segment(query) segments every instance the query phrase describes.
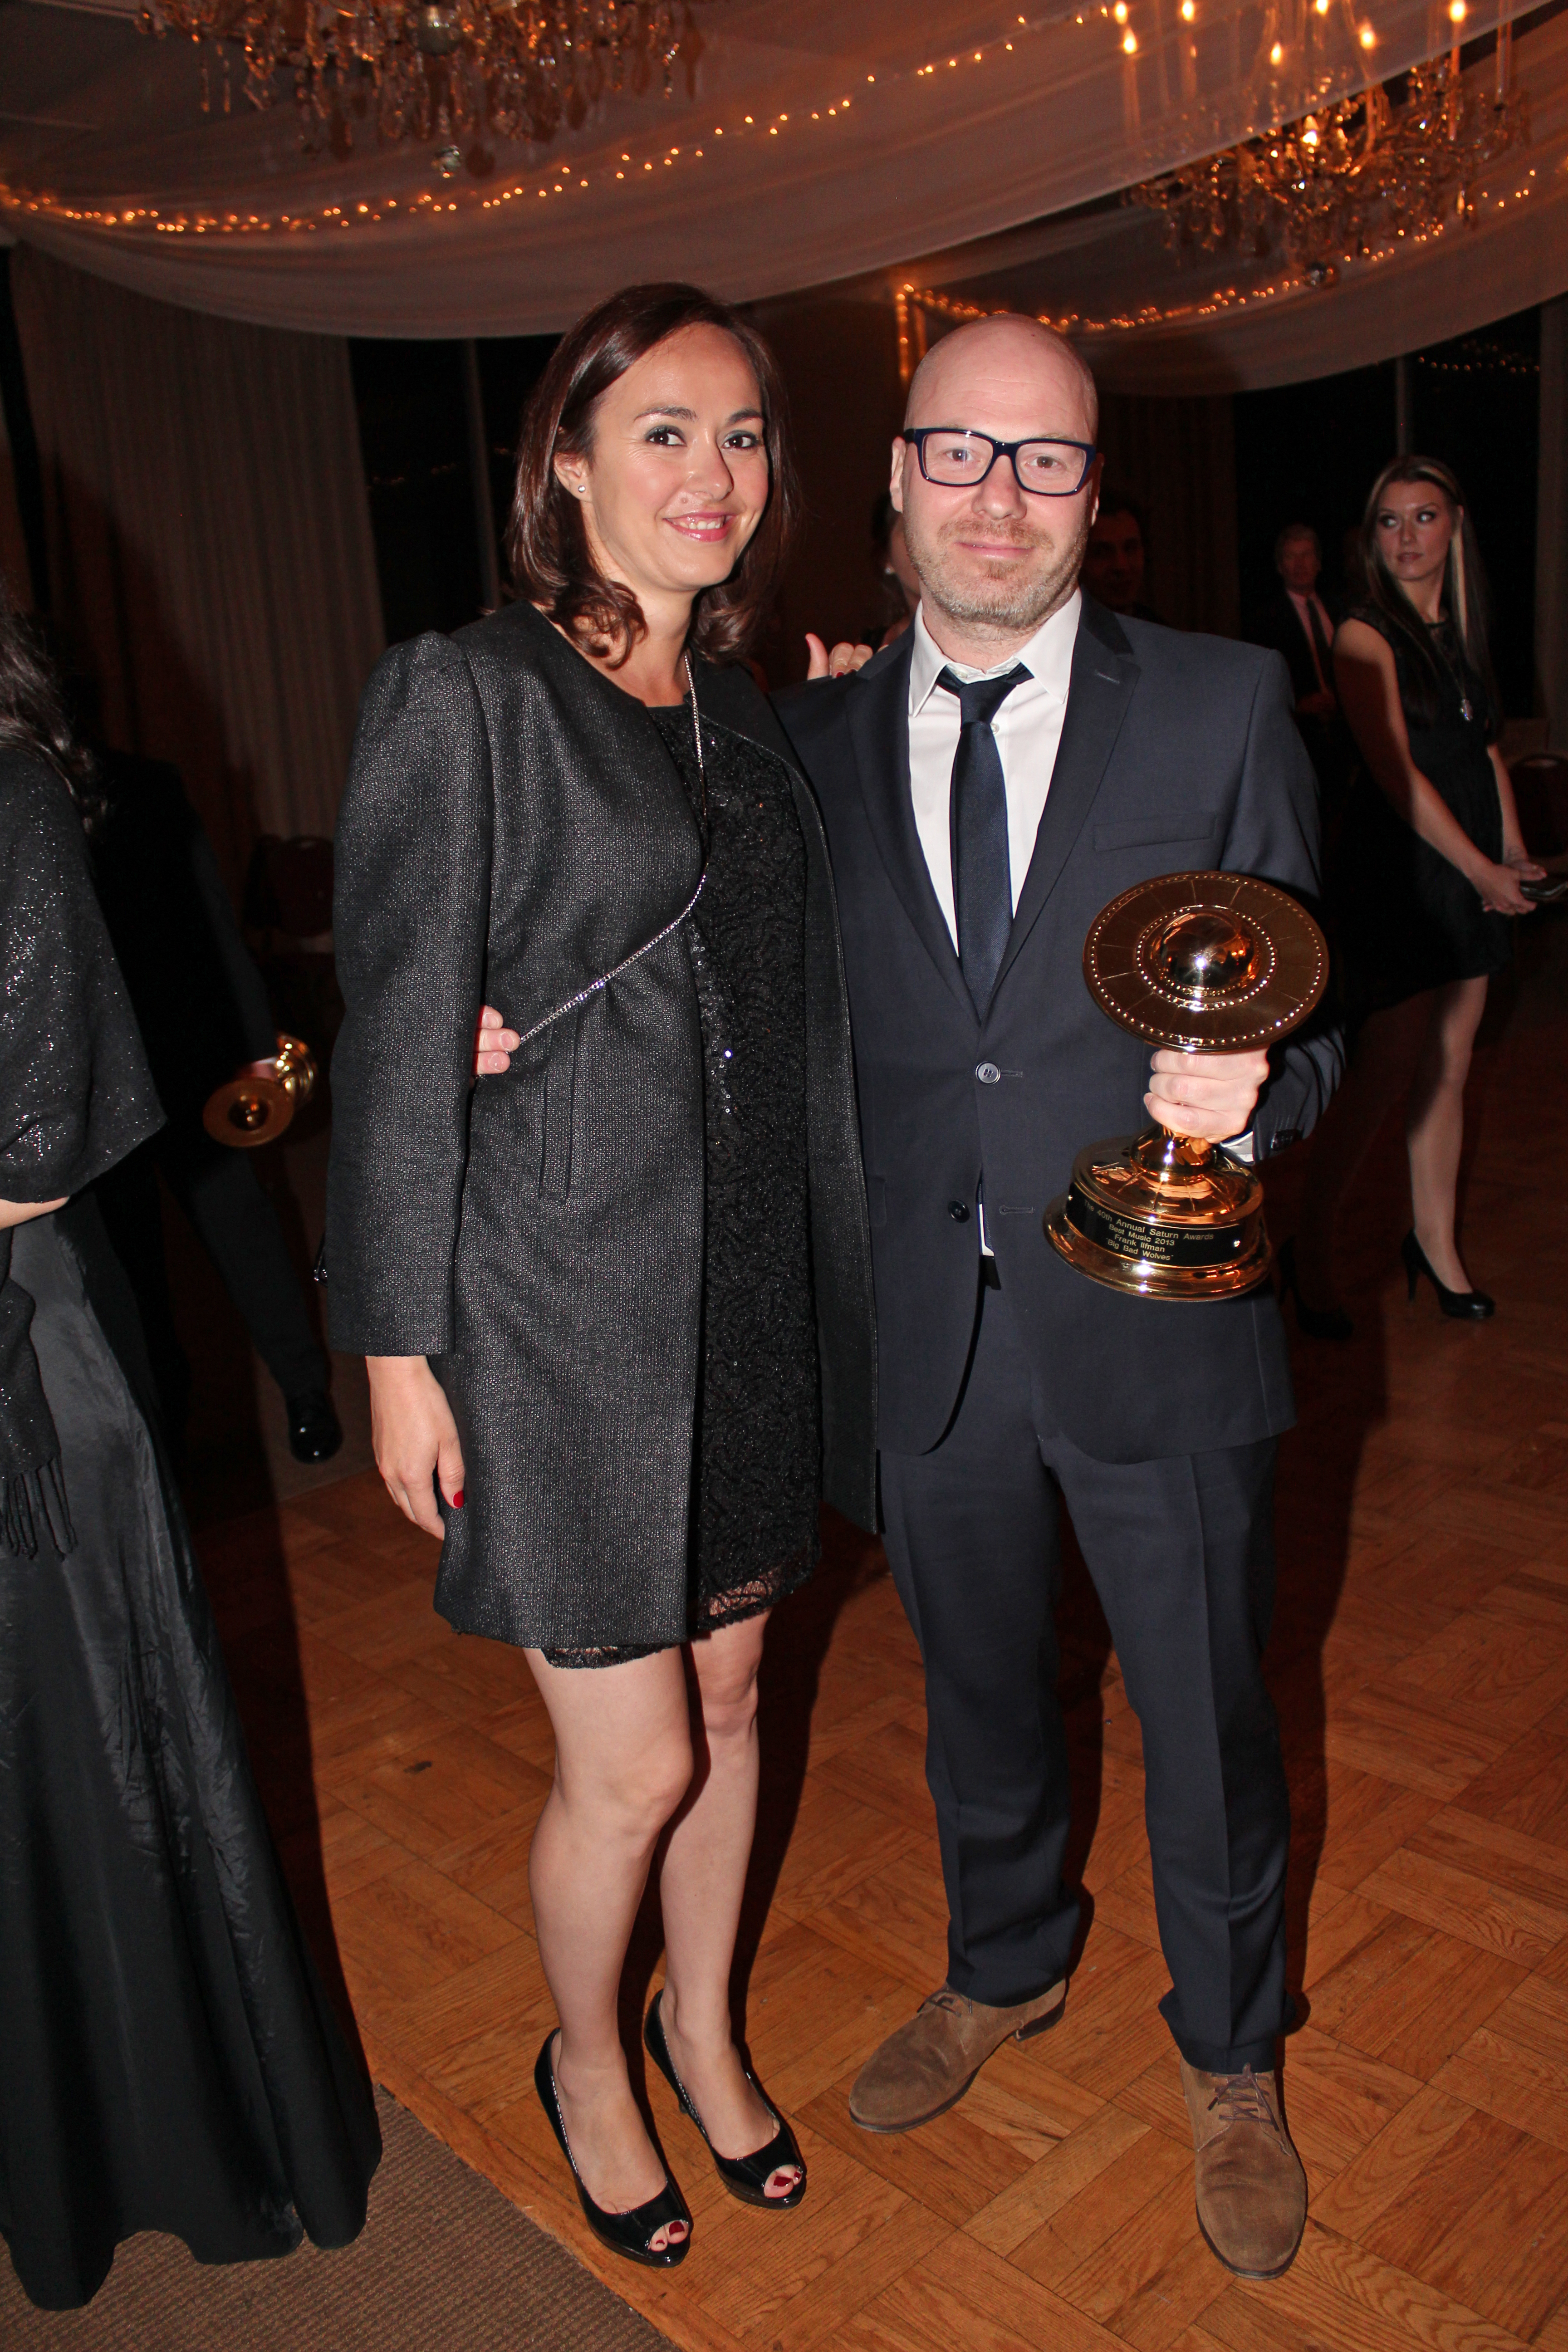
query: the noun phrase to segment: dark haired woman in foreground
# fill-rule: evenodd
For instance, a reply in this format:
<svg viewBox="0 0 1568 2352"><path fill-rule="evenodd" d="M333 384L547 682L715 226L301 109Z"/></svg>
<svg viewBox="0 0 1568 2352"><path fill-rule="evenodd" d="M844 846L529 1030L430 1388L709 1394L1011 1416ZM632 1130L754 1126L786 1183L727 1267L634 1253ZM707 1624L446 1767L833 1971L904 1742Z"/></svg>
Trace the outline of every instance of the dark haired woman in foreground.
<svg viewBox="0 0 1568 2352"><path fill-rule="evenodd" d="M1337 1211L1384 1119L1405 1092L1413 1223L1401 1249L1412 1297L1425 1274L1446 1316L1480 1320L1494 1313L1494 1300L1471 1286L1458 1247L1456 1220L1465 1085L1490 976L1510 961L1509 918L1533 911L1520 882L1542 873L1523 850L1510 782L1497 745L1500 723L1486 645L1479 558L1459 485L1446 465L1409 457L1385 467L1368 499L1361 539L1367 597L1341 625L1334 641L1335 683L1363 764L1348 811L1339 888L1347 982L1360 1026L1351 1069L1316 1131L1296 1246L1281 1253L1282 1280L1295 1290L1299 1323L1312 1337L1349 1338L1351 1319L1334 1302L1331 1254Z"/></svg>
<svg viewBox="0 0 1568 2352"><path fill-rule="evenodd" d="M542 1959L562 2023L542 2049L535 2080L598 2235L631 2259L668 2265L686 2254L691 2216L647 2137L616 2031L617 1985L656 1845L668 1967L646 2038L707 2136L728 2187L757 2206L794 2206L805 2186L797 2147L745 2069L731 2036L729 1980L756 1809L755 1683L767 1611L812 1570L820 1493L870 1525L874 1501L868 1257L837 921L819 821L766 704L738 658L777 581L794 506L777 379L768 350L735 315L689 288L654 286L608 301L563 339L525 415L510 547L519 601L468 629L395 649L368 688L339 835L336 945L348 1015L336 1053L328 1258L334 1344L368 1355L378 1466L406 1516L444 1538L436 1606L458 1628L520 1645L552 1716L557 1768L529 1863ZM482 1066L507 1071L472 1091L477 1026L486 997L510 1025Z"/></svg>
<svg viewBox="0 0 1568 2352"><path fill-rule="evenodd" d="M147 1401L150 1381L132 1297L86 1188L162 1125L162 1113L89 880L79 812L93 779L0 583L0 2227L26 2293L45 2308L74 2308L97 2292L121 2238L148 2230L179 2235L201 2262L243 2262L289 2252L305 2230L320 2245L345 2244L362 2227L380 2142L369 2087L345 2047L302 1943L262 1816L201 1579Z"/></svg>

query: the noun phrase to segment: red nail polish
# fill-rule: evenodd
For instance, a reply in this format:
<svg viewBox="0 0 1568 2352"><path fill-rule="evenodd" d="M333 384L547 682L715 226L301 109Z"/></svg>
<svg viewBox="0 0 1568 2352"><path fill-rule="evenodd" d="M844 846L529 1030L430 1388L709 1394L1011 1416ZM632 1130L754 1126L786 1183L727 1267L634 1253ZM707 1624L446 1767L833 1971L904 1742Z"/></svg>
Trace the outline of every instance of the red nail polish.
<svg viewBox="0 0 1568 2352"><path fill-rule="evenodd" d="M454 1507L461 1508L464 1505L465 1494L463 1489L458 1489L453 1496L452 1502Z"/></svg>

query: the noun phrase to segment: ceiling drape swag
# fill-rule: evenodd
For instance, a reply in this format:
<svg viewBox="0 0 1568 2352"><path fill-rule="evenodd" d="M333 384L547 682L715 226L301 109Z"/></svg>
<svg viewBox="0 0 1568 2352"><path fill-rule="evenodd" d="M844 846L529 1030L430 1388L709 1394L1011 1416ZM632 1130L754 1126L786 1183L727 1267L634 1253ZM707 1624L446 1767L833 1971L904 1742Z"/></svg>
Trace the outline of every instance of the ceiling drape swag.
<svg viewBox="0 0 1568 2352"><path fill-rule="evenodd" d="M0 12L0 67L9 117L0 129L0 205L15 233L85 268L195 308L282 325L365 334L488 335L558 330L617 284L679 273L744 300L891 271L918 276L940 247L960 282L979 265L956 248L1088 203L1306 111L1322 76L1342 94L1444 47L1453 29L1435 0L1334 0L1322 16L1306 0L1199 0L1191 25L1173 0L1126 0L1124 23L1095 4L1001 10L960 0L715 0L696 11L701 51L674 97L613 100L542 149L498 144L489 177L437 179L428 143L381 148L363 124L352 157L302 156L290 105L203 119L189 44L142 42L123 25L74 17L54 78L33 89L8 22L63 16L23 3ZM1121 388L1215 391L1226 364L1251 367L1258 383L1342 365L1334 337L1372 344L1409 266L1404 257L1370 278L1282 309L1279 334L1259 316L1257 359L1211 361L1206 332L1105 339ZM1114 215L1110 229L1066 222L1031 262L1027 280L1086 316L1131 312L1236 277L1210 262L1174 274L1152 218ZM1519 230L1506 208L1470 237L1444 239L1431 264L1447 269L1451 244L1468 257L1465 302L1506 278L1506 307L1568 289L1568 236L1543 259L1547 211L1568 196L1561 173ZM1546 123L1542 183L1562 151L1563 20L1518 38L1520 69ZM1467 32L1489 31L1497 0L1471 0Z"/></svg>
<svg viewBox="0 0 1568 2352"><path fill-rule="evenodd" d="M1516 75L1530 101L1531 139L1481 175L1485 199L1474 222L1371 263L1346 265L1336 286L1258 298L1286 272L1278 261L1226 253L1173 259L1156 217L1142 208L1112 206L1089 215L1053 220L929 256L888 276L889 295L905 283L985 309L1013 307L1084 321L1071 331L1104 387L1131 393L1215 394L1267 388L1375 363L1568 293L1568 12L1521 29L1515 41ZM1485 88L1495 68L1484 58L1467 76ZM947 321L936 311L925 322L933 339ZM1146 308L1174 315L1139 322Z"/></svg>
<svg viewBox="0 0 1568 2352"><path fill-rule="evenodd" d="M110 742L178 764L234 884L257 832L331 832L361 688L384 642L346 345L339 339L259 330L153 302L25 248L13 258L14 299L43 468L52 607L71 650L101 688L103 729Z"/></svg>

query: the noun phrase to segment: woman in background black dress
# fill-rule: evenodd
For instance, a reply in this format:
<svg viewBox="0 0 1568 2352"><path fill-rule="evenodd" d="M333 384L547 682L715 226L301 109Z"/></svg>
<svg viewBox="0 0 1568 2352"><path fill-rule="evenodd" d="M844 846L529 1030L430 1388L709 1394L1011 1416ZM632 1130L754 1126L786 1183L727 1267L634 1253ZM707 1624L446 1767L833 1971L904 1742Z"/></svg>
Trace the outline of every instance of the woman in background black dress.
<svg viewBox="0 0 1568 2352"><path fill-rule="evenodd" d="M305 1949L273 1853L185 1524L144 1403L151 1386L133 1303L87 1187L160 1127L163 1116L90 883L78 805L86 769L0 583L0 2228L26 2294L44 2308L74 2308L97 2292L121 2239L148 2229L180 2236L200 2262L247 2261L289 2252L303 2234L333 2247L359 2233L380 2143L370 2092L343 2042Z"/></svg>
<svg viewBox="0 0 1568 2352"><path fill-rule="evenodd" d="M1520 883L1543 871L1531 863L1521 839L1510 782L1498 749L1500 720L1486 648L1479 558L1458 480L1441 463L1409 457L1386 467L1371 491L1362 531L1367 597L1340 626L1334 641L1335 682L1363 762L1349 804L1336 888L1346 990L1359 1029L1350 1070L1315 1133L1297 1242L1280 1254L1283 1283L1295 1290L1299 1324L1313 1337L1349 1338L1351 1319L1335 1302L1331 1253L1338 1209L1384 1118L1405 1093L1413 1223L1401 1248L1412 1298L1424 1274L1448 1317L1489 1318L1495 1302L1470 1286L1455 1234L1465 1083L1490 977L1510 959L1510 918L1533 910Z"/></svg>

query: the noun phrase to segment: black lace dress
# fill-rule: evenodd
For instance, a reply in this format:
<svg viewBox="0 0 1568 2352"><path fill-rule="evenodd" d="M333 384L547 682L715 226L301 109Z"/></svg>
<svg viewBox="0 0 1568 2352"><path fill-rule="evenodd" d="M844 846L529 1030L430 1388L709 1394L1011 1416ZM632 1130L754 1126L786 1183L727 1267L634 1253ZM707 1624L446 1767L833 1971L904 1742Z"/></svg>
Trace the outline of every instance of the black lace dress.
<svg viewBox="0 0 1568 2352"><path fill-rule="evenodd" d="M700 771L689 702L649 712L684 782L705 836L707 881L687 929L703 1034L706 1193L701 1381L697 1402L693 1471L690 1631L696 1636L767 1610L809 1578L817 1557L820 1454L818 1363L810 1267L806 1132L805 963L805 854L787 771L773 755L732 731L704 723ZM625 1647L547 1654L555 1664L609 1664L648 1653Z"/></svg>
<svg viewBox="0 0 1568 2352"><path fill-rule="evenodd" d="M1489 974L1505 967L1512 954L1510 919L1488 912L1472 883L1405 823L1364 767L1352 784L1334 891L1351 1011L1357 1015L1387 1008L1445 983ZM1384 635L1393 652L1413 764L1432 784L1470 839L1494 862L1502 856L1502 814L1489 746L1498 738L1498 721L1484 683L1468 666L1453 626L1445 621L1430 632L1441 688L1436 717L1422 718L1413 672L1420 656L1374 607L1360 607L1353 615Z"/></svg>

